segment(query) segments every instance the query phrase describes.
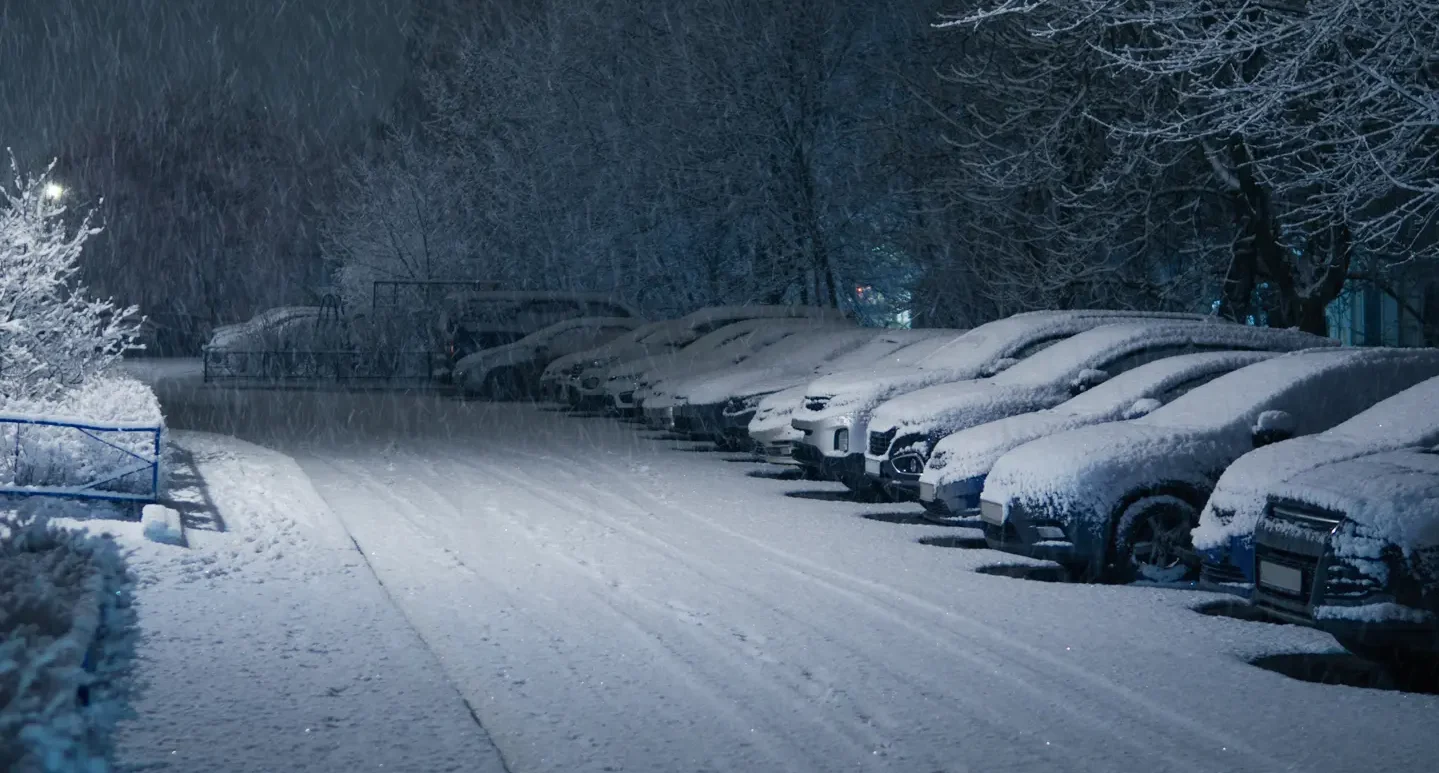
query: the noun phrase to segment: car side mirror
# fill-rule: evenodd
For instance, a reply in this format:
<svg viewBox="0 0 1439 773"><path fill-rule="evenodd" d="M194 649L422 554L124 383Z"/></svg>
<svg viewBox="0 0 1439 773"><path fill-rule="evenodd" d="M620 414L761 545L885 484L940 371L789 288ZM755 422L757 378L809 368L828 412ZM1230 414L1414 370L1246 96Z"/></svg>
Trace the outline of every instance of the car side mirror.
<svg viewBox="0 0 1439 773"><path fill-rule="evenodd" d="M1124 412L1123 417L1126 420L1130 420L1140 418L1149 414L1162 405L1159 400L1152 398L1143 398L1138 400Z"/></svg>
<svg viewBox="0 0 1439 773"><path fill-rule="evenodd" d="M1269 410L1259 414L1252 429L1253 446L1257 448L1290 439L1294 436L1296 425L1294 417L1286 411L1278 410Z"/></svg>
<svg viewBox="0 0 1439 773"><path fill-rule="evenodd" d="M1093 369L1084 369L1070 383L1070 395L1078 395L1103 383L1111 377L1105 371Z"/></svg>

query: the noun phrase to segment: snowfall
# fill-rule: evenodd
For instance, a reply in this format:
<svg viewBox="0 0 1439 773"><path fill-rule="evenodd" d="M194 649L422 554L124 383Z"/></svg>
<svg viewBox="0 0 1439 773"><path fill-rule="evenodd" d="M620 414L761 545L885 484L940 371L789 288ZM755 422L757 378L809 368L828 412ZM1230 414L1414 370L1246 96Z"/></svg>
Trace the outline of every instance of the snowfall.
<svg viewBox="0 0 1439 773"><path fill-rule="evenodd" d="M151 362L135 371L155 385L173 431L172 500L187 528L184 547L143 540L138 522L82 522L115 535L129 552L139 629L128 716L112 734L117 769L152 771L902 771L908 773L1102 771L1433 771L1439 754L1439 696L1300 681L1250 664L1262 656L1343 652L1322 632L1196 612L1226 597L1184 589L1041 583L1045 565L988 550L974 529L925 525L917 505L853 503L839 485L792 479L785 471L598 416L574 416L549 407L465 402L439 393L206 389L194 362Z"/></svg>

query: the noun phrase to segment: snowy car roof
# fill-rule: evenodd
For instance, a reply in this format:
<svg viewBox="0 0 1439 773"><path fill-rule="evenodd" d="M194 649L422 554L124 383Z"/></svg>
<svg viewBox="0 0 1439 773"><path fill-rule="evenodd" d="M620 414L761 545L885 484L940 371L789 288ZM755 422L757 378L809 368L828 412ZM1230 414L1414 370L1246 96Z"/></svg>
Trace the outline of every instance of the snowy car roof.
<svg viewBox="0 0 1439 773"><path fill-rule="evenodd" d="M995 360L1013 355L1034 342L1081 333L1101 325L1118 323L1126 320L1203 322L1212 318L1202 315L1153 312L1132 312L1097 310L1034 312L1016 315L981 325L959 337L916 364L921 369L964 367L976 371Z"/></svg>
<svg viewBox="0 0 1439 773"><path fill-rule="evenodd" d="M1281 355L1276 351L1226 350L1178 355L1151 362L1116 376L1112 379L1057 406L1052 410L1073 413L1084 413L1126 409L1136 401L1168 390L1190 381L1214 374L1222 374Z"/></svg>
<svg viewBox="0 0 1439 773"><path fill-rule="evenodd" d="M1384 541L1410 551L1439 546L1439 446L1395 450L1358 457L1316 467L1272 488L1274 499L1305 503L1336 513L1362 527L1363 536ZM1336 544L1337 551L1345 547Z"/></svg>
<svg viewBox="0 0 1439 773"><path fill-rule="evenodd" d="M674 393L696 404L721 402L730 397L748 393L756 384L768 391L788 386L812 373L817 364L840 353L850 351L875 337L875 332L860 327L838 327L812 331L801 331L782 340L765 347L735 367L715 373L703 374L675 386ZM767 382L780 379L780 384L771 388Z"/></svg>
<svg viewBox="0 0 1439 773"><path fill-rule="evenodd" d="M816 330L849 324L840 320L801 317L795 318L770 318L747 319L730 324L713 331L655 363L638 363L627 370L645 372L646 380L652 381L656 378L668 378L686 371L696 372L721 362L734 363L746 358L752 353L781 339L803 331Z"/></svg>
<svg viewBox="0 0 1439 773"><path fill-rule="evenodd" d="M562 321L549 326L510 343L479 350L463 357L455 365L456 372L474 367L478 364L501 353L543 346L558 336L568 331L583 328L627 327L632 328L644 321L631 317L581 317Z"/></svg>

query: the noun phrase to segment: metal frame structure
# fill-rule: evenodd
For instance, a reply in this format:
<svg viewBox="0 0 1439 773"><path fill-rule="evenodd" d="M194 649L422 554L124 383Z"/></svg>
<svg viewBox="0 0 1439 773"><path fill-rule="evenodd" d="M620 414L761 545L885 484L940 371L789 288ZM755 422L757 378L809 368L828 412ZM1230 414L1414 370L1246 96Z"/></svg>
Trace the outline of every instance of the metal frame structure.
<svg viewBox="0 0 1439 773"><path fill-rule="evenodd" d="M4 457L10 462L8 473L8 482L0 482L0 494L26 495L152 503L159 500L159 466L162 455L162 427L96 423L24 416L0 416L0 426L14 426L13 452ZM48 427L72 430L95 442L119 452L133 461L129 467L114 468L98 473L92 480L76 485L22 485L20 472L23 457L21 438L25 427ZM148 435L152 437L149 457L103 438L98 433L120 433ZM99 487L142 473L148 473L149 492L129 492L106 490Z"/></svg>

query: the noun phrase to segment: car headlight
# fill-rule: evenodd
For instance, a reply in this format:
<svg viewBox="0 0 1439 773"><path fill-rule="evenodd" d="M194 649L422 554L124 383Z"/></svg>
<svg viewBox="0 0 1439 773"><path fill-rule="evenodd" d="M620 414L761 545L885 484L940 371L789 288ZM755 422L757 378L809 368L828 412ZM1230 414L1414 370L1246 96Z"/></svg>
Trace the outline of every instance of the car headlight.
<svg viewBox="0 0 1439 773"><path fill-rule="evenodd" d="M920 457L913 455L903 455L893 459L892 463L896 471L903 474L918 475L922 473L924 468L924 462Z"/></svg>
<svg viewBox="0 0 1439 773"><path fill-rule="evenodd" d="M848 428L841 428L836 431L834 435L834 451L847 453L849 449L849 432Z"/></svg>

